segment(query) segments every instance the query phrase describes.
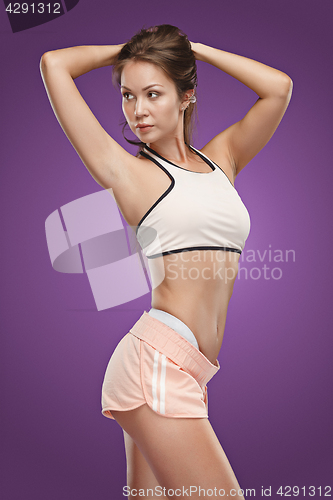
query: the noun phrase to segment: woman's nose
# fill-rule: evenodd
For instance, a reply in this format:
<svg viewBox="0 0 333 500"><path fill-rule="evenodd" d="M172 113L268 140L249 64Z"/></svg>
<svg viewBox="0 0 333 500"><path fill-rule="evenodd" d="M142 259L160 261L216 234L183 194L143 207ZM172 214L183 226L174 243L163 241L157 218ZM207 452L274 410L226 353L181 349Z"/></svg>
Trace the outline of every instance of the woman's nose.
<svg viewBox="0 0 333 500"><path fill-rule="evenodd" d="M145 109L144 102L141 100L143 99L137 99L136 102L134 113L136 117L142 116L147 114L147 110Z"/></svg>

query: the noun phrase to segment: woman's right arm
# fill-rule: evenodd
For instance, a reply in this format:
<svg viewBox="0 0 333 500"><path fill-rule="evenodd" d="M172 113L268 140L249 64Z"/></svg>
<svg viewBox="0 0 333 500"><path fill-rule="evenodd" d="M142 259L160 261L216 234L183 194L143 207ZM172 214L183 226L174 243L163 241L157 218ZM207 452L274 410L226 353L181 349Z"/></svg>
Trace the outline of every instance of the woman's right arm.
<svg viewBox="0 0 333 500"><path fill-rule="evenodd" d="M87 168L96 181L106 189L112 187L119 179L120 172L124 175L124 167L133 161L133 156L128 153L105 131L91 111L78 90L74 82L75 78L94 69L112 64L123 45L108 45L106 46L78 46L47 52L41 57L40 67L41 73L51 105L58 120L65 133Z"/></svg>

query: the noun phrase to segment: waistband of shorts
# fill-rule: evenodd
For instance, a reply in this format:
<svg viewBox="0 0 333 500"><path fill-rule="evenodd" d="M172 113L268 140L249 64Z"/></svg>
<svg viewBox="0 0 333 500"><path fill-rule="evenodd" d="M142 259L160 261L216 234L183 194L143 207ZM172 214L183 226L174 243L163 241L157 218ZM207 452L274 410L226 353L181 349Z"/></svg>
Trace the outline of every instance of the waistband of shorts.
<svg viewBox="0 0 333 500"><path fill-rule="evenodd" d="M152 317L145 311L139 319L130 330L130 333L144 341L163 354L195 378L201 387L204 387L220 368L220 365L217 359L217 366L213 365L199 350L177 332L160 321Z"/></svg>

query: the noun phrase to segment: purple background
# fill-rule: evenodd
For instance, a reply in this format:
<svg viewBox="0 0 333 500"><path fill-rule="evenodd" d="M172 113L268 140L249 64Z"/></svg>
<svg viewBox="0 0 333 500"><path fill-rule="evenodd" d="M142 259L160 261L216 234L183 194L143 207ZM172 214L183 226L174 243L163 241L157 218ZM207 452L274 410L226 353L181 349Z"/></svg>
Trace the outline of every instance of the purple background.
<svg viewBox="0 0 333 500"><path fill-rule="evenodd" d="M283 269L282 279L237 279L229 309L224 342L219 358L222 369L209 385L210 420L230 460L242 488L256 488L259 498L261 486L270 487L332 485L332 392L331 261L332 231L331 208L332 176L331 152L332 130L332 2L328 0L238 0L118 2L82 0L71 12L47 24L13 35L4 12L1 16L1 179L2 251L1 446L4 477L1 496L5 500L94 500L98 498L121 498L125 477L125 458L120 427L100 414L100 391L105 368L115 345L150 304L148 295L113 309L97 312L86 275L63 274L53 271L46 246L44 221L58 207L99 190L60 128L52 112L39 73L39 60L44 51L75 45L123 43L144 25L167 23L178 25L191 39L253 58L288 73L294 81L294 94L287 113L272 140L238 176L235 184L251 215L252 227L246 250L295 249L296 262L265 264ZM199 62L199 127L195 147L201 147L214 135L242 117L257 98L251 90L216 69ZM79 89L106 130L122 144L120 97L111 85L111 68L103 68L77 79ZM245 267L262 267L263 263L242 263Z"/></svg>

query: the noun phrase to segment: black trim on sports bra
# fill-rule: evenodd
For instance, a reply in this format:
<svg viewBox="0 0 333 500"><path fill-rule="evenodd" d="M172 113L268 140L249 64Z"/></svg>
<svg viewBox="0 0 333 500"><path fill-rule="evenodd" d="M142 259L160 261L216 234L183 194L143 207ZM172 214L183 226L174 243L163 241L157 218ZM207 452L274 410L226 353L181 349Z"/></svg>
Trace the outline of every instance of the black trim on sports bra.
<svg viewBox="0 0 333 500"><path fill-rule="evenodd" d="M212 172L197 172L186 169L168 160L162 156L146 145L145 144L145 148L152 153L161 159L172 165L177 167L188 172L199 174L209 174ZM212 171L214 171L215 167L208 159L204 157L196 151L190 146L189 146L191 150L201 158L202 158L205 163L209 165Z"/></svg>
<svg viewBox="0 0 333 500"><path fill-rule="evenodd" d="M203 161L209 165L213 172L214 171L217 166L219 170L221 170L228 180L237 193L237 191L234 185L224 170L216 163L211 160L207 157L202 154L199 150L197 150L190 145L186 144L192 151L200 157ZM213 173L211 172L195 172L184 168L168 160L162 156L160 155L151 148L145 144L145 148L158 157L163 160L170 164L188 172L199 174L208 174Z"/></svg>
<svg viewBox="0 0 333 500"><path fill-rule="evenodd" d="M170 191L174 188L175 182L175 180L171 174L161 165L156 160L146 153L140 150L140 154L153 162L167 174L171 181L171 183L169 187L148 210L141 219L138 224L136 228L136 234L137 234L139 227L152 210L160 203L162 199L168 195Z"/></svg>
<svg viewBox="0 0 333 500"><path fill-rule="evenodd" d="M211 246L198 246L194 247L190 247L179 249L168 251L163 252L151 256L147 256L148 259L152 259L160 257L167 255L184 252L190 251L201 250L220 250L233 252L241 254L241 250L229 247Z"/></svg>
<svg viewBox="0 0 333 500"><path fill-rule="evenodd" d="M207 157L207 159L199 150L195 150L191 145L188 146L199 156L204 160L206 161L209 160L212 164L217 166L224 174L227 178L234 189L236 189L235 187L226 173L219 165L211 160Z"/></svg>

